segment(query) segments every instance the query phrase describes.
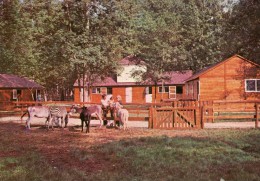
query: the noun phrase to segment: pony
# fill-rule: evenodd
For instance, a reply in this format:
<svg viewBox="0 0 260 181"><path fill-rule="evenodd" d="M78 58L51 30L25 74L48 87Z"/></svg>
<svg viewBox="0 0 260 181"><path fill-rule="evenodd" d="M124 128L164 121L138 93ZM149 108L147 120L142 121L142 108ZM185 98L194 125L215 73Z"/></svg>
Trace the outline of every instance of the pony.
<svg viewBox="0 0 260 181"><path fill-rule="evenodd" d="M83 111L84 115L88 115L89 116L90 114L90 118L93 117L95 117L99 119L100 121L100 127L101 127L103 122L102 115L102 109L100 105L93 105L86 107L82 106L84 107L78 107L80 106L73 105L70 110L71 113L77 113L81 114ZM81 118L81 121L82 127L84 122ZM83 118L83 115L79 116Z"/></svg>
<svg viewBox="0 0 260 181"><path fill-rule="evenodd" d="M118 102L117 102L112 106L114 106L117 113L118 119L119 117L119 122L123 125L123 129L126 130L128 122L129 117L129 113L127 109L123 109L123 106Z"/></svg>
<svg viewBox="0 0 260 181"><path fill-rule="evenodd" d="M86 133L87 133L91 132L89 130L91 118L91 115L87 109L87 107L83 106L82 110L80 114L81 123L82 131L83 132L84 123L85 121L86 129Z"/></svg>

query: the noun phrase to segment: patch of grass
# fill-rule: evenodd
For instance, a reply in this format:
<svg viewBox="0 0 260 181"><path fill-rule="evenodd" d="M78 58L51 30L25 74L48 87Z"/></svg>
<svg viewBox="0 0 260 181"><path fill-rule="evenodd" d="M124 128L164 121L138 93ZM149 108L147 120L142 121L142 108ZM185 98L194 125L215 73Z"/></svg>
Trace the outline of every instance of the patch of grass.
<svg viewBox="0 0 260 181"><path fill-rule="evenodd" d="M171 138L166 136L158 137L148 137L130 140L124 140L107 144L97 148L103 155L107 155L105 159L110 161L111 165L117 165L117 169L121 171L121 175L124 180L218 180L221 178L227 178L233 180L259 180L259 172L253 171L251 167L260 167L260 154L255 152L248 152L243 149L246 144L249 148L253 148L256 145L254 139L259 138L259 131L249 131L250 133L245 133L243 139L237 141L236 137L239 135L239 131L231 133L226 132L213 134L211 138L175 137ZM106 172L102 175L107 175L106 178L112 175L116 174L115 177L120 177L118 172ZM94 175L93 180L97 177Z"/></svg>
<svg viewBox="0 0 260 181"><path fill-rule="evenodd" d="M33 131L27 134L23 129L16 128L14 131L12 125L7 125L4 131L4 126L0 127L0 140L0 180L7 181L15 180L19 181L50 180L54 181L58 180L71 181L77 180L96 181L112 181L116 180L131 181L151 181L155 180L164 181L176 181L183 180L191 181L195 180L204 181L219 180L222 178L226 180L249 181L256 181L260 180L260 146L259 142L260 138L260 129L232 129L204 130L194 131L194 134L184 132L180 131L173 135L181 135L172 137L166 135L158 136L148 136L143 135L137 138L125 138L121 140L106 143L90 144L86 139L90 139L99 138L97 133L84 138L84 142L80 142L79 134L71 134L67 132L63 132L56 134L56 138L62 136L62 139L53 138L54 132L47 132L42 135L42 130ZM42 154L49 149L54 149L53 152L48 152L48 154ZM55 154L55 162L49 161L54 159L52 153ZM38 144L32 144L37 138ZM165 134L173 132L161 131Z"/></svg>
<svg viewBox="0 0 260 181"><path fill-rule="evenodd" d="M23 157L11 158L8 157L0 160L0 180L3 181L12 181L17 180L21 181L42 180L47 180L58 181L63 180L67 181L80 180L86 180L86 178L82 172L77 171L72 168L71 170L67 169L65 169L61 166L60 168L51 166L45 159L34 153L29 154L21 156Z"/></svg>
<svg viewBox="0 0 260 181"><path fill-rule="evenodd" d="M89 154L88 151L81 149L76 148L72 148L70 151L72 156L76 159L80 161L81 162L83 162L91 158L93 158L93 155Z"/></svg>

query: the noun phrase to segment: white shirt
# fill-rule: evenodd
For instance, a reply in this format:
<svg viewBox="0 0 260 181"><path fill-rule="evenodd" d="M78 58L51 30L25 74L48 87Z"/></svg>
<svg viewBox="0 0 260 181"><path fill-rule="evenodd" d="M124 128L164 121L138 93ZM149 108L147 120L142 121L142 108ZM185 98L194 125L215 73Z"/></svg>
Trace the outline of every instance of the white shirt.
<svg viewBox="0 0 260 181"><path fill-rule="evenodd" d="M107 101L103 99L101 99L101 103L102 107L103 107L107 108L109 105Z"/></svg>

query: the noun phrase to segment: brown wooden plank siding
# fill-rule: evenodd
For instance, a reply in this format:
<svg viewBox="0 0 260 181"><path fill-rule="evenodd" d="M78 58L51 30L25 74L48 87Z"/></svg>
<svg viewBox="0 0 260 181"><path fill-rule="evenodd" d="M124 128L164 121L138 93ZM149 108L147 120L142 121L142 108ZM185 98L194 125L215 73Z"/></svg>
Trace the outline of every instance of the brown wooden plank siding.
<svg viewBox="0 0 260 181"><path fill-rule="evenodd" d="M252 93L245 91L245 79L260 79L260 67L238 56L233 56L233 57L222 63L218 64L214 67L200 75L196 79L186 82L185 88L189 88L189 91L184 91L186 99L193 99L198 100L198 93L196 92L198 84L195 82L199 82L199 89L200 91L199 96L199 100L251 100L260 99L260 92L256 92Z"/></svg>
<svg viewBox="0 0 260 181"><path fill-rule="evenodd" d="M34 101L32 97L32 93L36 94L35 93L36 90L22 89L21 88L18 90L21 90L21 96L18 97L18 100L21 101ZM13 100L13 89L1 89L0 92L0 101L9 101Z"/></svg>
<svg viewBox="0 0 260 181"><path fill-rule="evenodd" d="M145 91L146 87L147 86L133 86L132 89L132 103L146 103ZM164 99L169 99L169 93L159 93L158 91L158 87L152 86L152 99L154 103L155 97L155 90L156 92L156 103L161 102L161 99L166 100ZM120 95L124 104L126 101L126 87L120 86L122 87L112 87L112 93L115 99L117 95ZM100 94L91 94L91 102L93 103L97 103L99 104L101 99L102 93L98 93ZM78 87L74 87L74 101L76 102L80 102L80 94L79 89ZM177 98L172 100L174 100L183 98L182 94L177 94L176 97Z"/></svg>

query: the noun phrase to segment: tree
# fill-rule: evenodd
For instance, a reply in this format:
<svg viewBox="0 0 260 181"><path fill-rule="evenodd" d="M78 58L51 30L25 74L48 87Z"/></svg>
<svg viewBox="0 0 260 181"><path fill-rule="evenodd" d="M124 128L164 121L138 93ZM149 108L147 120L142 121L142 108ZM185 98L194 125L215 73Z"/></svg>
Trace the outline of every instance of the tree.
<svg viewBox="0 0 260 181"><path fill-rule="evenodd" d="M233 8L229 10L226 14L227 20L225 28L226 32L226 37L225 55L228 56L235 54L239 54L245 57L258 63L260 63L260 50L259 52L260 46L260 5L259 1L255 0L241 0L235 4Z"/></svg>
<svg viewBox="0 0 260 181"><path fill-rule="evenodd" d="M139 10L136 15L134 27L135 37L137 37L136 49L134 51L134 55L139 58L136 60L141 60L148 70L145 72L137 71L132 75L142 75L143 81L148 80L156 85L160 82L166 81L169 77L164 73L174 71L181 71L189 69L196 71L219 60L220 55L221 34L222 12L222 7L217 0L208 1L200 0L181 0L177 1L163 0L159 2L155 0L148 0L144 1L139 1Z"/></svg>
<svg viewBox="0 0 260 181"><path fill-rule="evenodd" d="M181 27L183 28L183 42L185 49L185 54L187 62L191 69L195 72L207 66L217 62L222 59L222 44L224 43L223 34L223 16L224 14L223 7L218 0L204 1L206 0L186 0L183 7L182 16L182 23Z"/></svg>
<svg viewBox="0 0 260 181"><path fill-rule="evenodd" d="M19 0L10 1L8 0L3 0L0 4L0 61L1 65L0 70L1 72L10 73L14 73L19 75L23 75L24 71L26 76L32 75L31 69L34 59L32 54L31 37L29 28L26 27L26 20L23 14L21 5Z"/></svg>
<svg viewBox="0 0 260 181"><path fill-rule="evenodd" d="M223 58L227 54L234 51L238 46L234 45L228 48L222 45L227 45L223 29L224 23L231 22L232 18L238 16L241 8L237 5L231 14L225 14L229 19L225 22L223 16L223 7L218 0L175 0L127 0L123 1L117 0L113 1L109 0L26 0L1 0L0 5L0 54L1 72L18 74L29 77L42 84L50 94L57 92L59 96L71 91L74 81L78 78L82 78L89 83L89 90L96 78L103 78L111 74L116 73L118 60L125 56L132 55L142 62L148 69L145 73L137 72L133 75L142 75L143 80L151 80L155 85L168 79L165 72L189 69L196 71ZM239 49L246 53L250 46L253 51L257 53L259 41L250 41L247 46ZM245 21L250 18L250 23L257 24L259 17L255 8L253 18L245 17ZM257 26L245 29L249 32L255 32L256 36L252 36L249 40L256 40L258 35ZM236 30L236 35L242 37L243 32ZM248 12L252 8L250 4L243 12ZM238 21L234 21L233 29L239 25ZM239 45L243 45L244 41L240 38ZM256 1L250 0L253 5ZM223 47L227 50L223 53Z"/></svg>
<svg viewBox="0 0 260 181"><path fill-rule="evenodd" d="M69 21L69 31L71 34L69 42L70 49L69 50L70 57L69 59L71 63L76 65L77 69L77 74L82 75L83 80L88 83L89 93L91 87L93 83L97 78L101 78L107 76L116 72L116 61L110 60L116 56L112 52L110 46L114 41L109 40L113 31L112 26L107 23L110 19L110 14L111 10L109 4L105 4L98 1L92 1L88 2L80 1L73 3L64 1L65 12ZM105 41L108 44L104 44Z"/></svg>
<svg viewBox="0 0 260 181"><path fill-rule="evenodd" d="M139 10L136 15L134 20L134 30L137 43L136 42L134 56L139 57L135 60L141 60L142 62L141 66L145 66L147 71L139 71L134 72L133 76L138 76L141 74L142 79L145 83L147 81L153 83L157 86L159 82L163 82L169 78L165 73L173 70L180 70L183 64L181 61L184 57L182 55L182 50L180 45L181 41L180 26L180 16L175 12L181 4L178 0L173 2L168 0L159 1L161 2L150 0L152 1L139 1L140 5Z"/></svg>

